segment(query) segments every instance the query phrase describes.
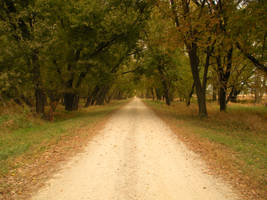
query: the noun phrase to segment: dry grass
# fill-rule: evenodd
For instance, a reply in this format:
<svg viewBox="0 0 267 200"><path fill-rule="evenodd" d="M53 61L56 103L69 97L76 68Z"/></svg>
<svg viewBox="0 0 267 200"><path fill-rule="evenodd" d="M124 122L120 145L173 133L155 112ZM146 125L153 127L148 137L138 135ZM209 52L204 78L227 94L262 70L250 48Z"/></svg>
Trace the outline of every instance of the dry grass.
<svg viewBox="0 0 267 200"><path fill-rule="evenodd" d="M259 105L257 106L252 105L234 104L229 105L228 112L224 113L218 112L218 104L208 104L209 117L205 119L200 119L197 114L197 107L194 103L191 107L187 107L182 103L175 103L169 107L160 102L147 101L147 104L153 108L172 128L182 140L186 143L188 147L202 156L210 168L210 172L223 177L239 190L244 199L259 200L264 200L267 196L267 108Z"/></svg>
<svg viewBox="0 0 267 200"><path fill-rule="evenodd" d="M77 112L65 112L61 106L57 111L55 121L51 122L43 120L39 117L35 116L29 111L19 108L16 109L12 108L6 109L0 116L0 199L6 200L21 199L28 199L31 192L42 186L43 182L53 174L57 170L60 163L76 153L82 150L83 148L92 137L101 127L111 113L127 102L121 101L115 102L105 106L96 106L86 109L82 109Z"/></svg>

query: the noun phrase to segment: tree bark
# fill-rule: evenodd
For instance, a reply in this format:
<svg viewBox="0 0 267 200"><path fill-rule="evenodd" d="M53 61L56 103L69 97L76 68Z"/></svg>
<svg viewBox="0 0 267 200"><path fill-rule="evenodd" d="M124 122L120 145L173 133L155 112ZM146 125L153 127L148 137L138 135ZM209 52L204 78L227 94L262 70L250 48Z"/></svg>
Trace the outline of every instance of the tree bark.
<svg viewBox="0 0 267 200"><path fill-rule="evenodd" d="M33 71L35 87L35 97L36 103L35 105L36 109L36 113L40 114L44 114L45 109L46 97L46 96L42 88L41 76L39 60L38 54L39 54L38 50L34 50L33 52L32 59Z"/></svg>
<svg viewBox="0 0 267 200"><path fill-rule="evenodd" d="M151 89L152 98L153 102L155 99L154 90L153 86Z"/></svg>
<svg viewBox="0 0 267 200"><path fill-rule="evenodd" d="M65 93L64 96L65 110L70 111L74 111L78 110L79 98L80 97L76 94L72 93Z"/></svg>
<svg viewBox="0 0 267 200"><path fill-rule="evenodd" d="M99 89L98 85L96 85L92 93L88 92L88 95L85 106L83 107L89 107L89 106L94 104L94 101L95 97L97 94L99 90Z"/></svg>
<svg viewBox="0 0 267 200"><path fill-rule="evenodd" d="M190 106L191 102L192 94L193 96L195 86L195 82L194 81L190 92L187 99L186 105L189 106Z"/></svg>
<svg viewBox="0 0 267 200"><path fill-rule="evenodd" d="M238 91L235 86L233 86L229 95L227 99L227 104L229 101L233 103L237 103L237 98L238 94L242 91L239 89Z"/></svg>
<svg viewBox="0 0 267 200"><path fill-rule="evenodd" d="M159 102L161 99L161 95L159 89L156 88L155 90L156 94L156 97Z"/></svg>
<svg viewBox="0 0 267 200"><path fill-rule="evenodd" d="M227 53L227 58L226 56L227 61L226 70L224 71L223 65L222 63L221 56L217 56L216 58L217 64L217 69L218 69L220 85L219 90L219 97L220 111L226 111L227 107L226 105L227 103L226 97L227 91L228 81L230 77L232 65L232 62L233 48L230 48Z"/></svg>
<svg viewBox="0 0 267 200"><path fill-rule="evenodd" d="M226 111L226 92L225 88L221 87L220 86L219 93L219 97L220 111Z"/></svg>
<svg viewBox="0 0 267 200"><path fill-rule="evenodd" d="M35 90L36 106L36 113L40 114L44 114L45 108L46 96L43 90L39 88L36 88Z"/></svg>
<svg viewBox="0 0 267 200"><path fill-rule="evenodd" d="M74 84L74 76L75 76L74 72L71 71L75 68L76 68L77 63L79 60L81 52L81 49L77 49L71 53L73 54L72 62L69 62L68 67L68 71L71 72L71 76L69 80L66 83L66 87L68 90L69 91L64 94L64 96L65 110L70 111L74 111L78 110L79 99L79 95L76 94L72 91L75 87L73 84ZM79 77L78 84L77 82L76 87L77 89L81 83L82 79L85 77L86 73L81 73Z"/></svg>
<svg viewBox="0 0 267 200"><path fill-rule="evenodd" d="M86 102L84 106L86 108L90 106L92 101L92 96L90 95L86 98Z"/></svg>
<svg viewBox="0 0 267 200"><path fill-rule="evenodd" d="M192 46L188 48L188 51L190 59L190 64L193 77L195 84L196 91L198 103L199 112L199 116L201 117L205 117L207 116L206 99L206 88L202 87L202 86L199 75L199 59L197 55L197 45L194 43L192 43Z"/></svg>
<svg viewBox="0 0 267 200"><path fill-rule="evenodd" d="M165 97L165 99L166 105L170 106L171 105L171 101L169 96L166 92Z"/></svg>
<svg viewBox="0 0 267 200"><path fill-rule="evenodd" d="M96 98L96 105L104 105L106 96L110 88L109 86L103 86L103 88L101 88Z"/></svg>

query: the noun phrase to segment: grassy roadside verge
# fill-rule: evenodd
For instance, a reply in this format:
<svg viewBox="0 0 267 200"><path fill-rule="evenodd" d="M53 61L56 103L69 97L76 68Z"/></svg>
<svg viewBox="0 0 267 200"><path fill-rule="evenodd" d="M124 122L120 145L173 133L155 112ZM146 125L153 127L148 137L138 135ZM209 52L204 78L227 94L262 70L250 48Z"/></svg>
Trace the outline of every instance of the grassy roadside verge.
<svg viewBox="0 0 267 200"><path fill-rule="evenodd" d="M188 108L183 104L178 102L169 107L163 103L146 100L145 103L150 107L168 124L181 140L185 142L189 148L200 155L206 162L210 169L209 172L222 177L239 190L244 199L262 200L266 200L267 194L267 109L263 106L256 106L236 104L229 105L228 113L219 113L217 104L209 104L209 117L206 119L199 119L197 115L197 108L195 104Z"/></svg>
<svg viewBox="0 0 267 200"><path fill-rule="evenodd" d="M60 161L64 161L68 157L80 151L88 141L102 126L104 122L112 112L116 110L128 101L115 101L110 104L103 106L96 106L85 109L81 109L76 112L65 112L63 108L59 108L56 114L54 122L49 122L33 116L28 111L16 112L10 112L0 116L0 199L27 199L30 192L41 186L43 181L53 172Z"/></svg>

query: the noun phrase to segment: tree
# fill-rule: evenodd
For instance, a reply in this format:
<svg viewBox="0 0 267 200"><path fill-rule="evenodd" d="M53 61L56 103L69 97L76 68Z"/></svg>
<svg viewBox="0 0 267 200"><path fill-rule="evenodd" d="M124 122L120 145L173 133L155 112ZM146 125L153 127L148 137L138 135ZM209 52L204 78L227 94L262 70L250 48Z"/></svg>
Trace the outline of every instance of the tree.
<svg viewBox="0 0 267 200"><path fill-rule="evenodd" d="M231 28L231 35L235 40L235 45L245 57L253 63L255 67L266 74L267 73L266 58L266 39L267 33L266 22L267 12L266 14L267 5L267 1L239 1L239 5L236 5L236 10L231 16L230 20Z"/></svg>
<svg viewBox="0 0 267 200"><path fill-rule="evenodd" d="M212 29L214 24L216 24L208 13L206 7L206 1L201 1L201 4L197 1L192 2L185 0L176 1L174 0L170 0L170 5L166 7L170 7L172 14L172 18L177 28L177 32L186 49L189 56L191 70L195 85L198 102L199 110L199 116L203 117L207 116L206 99L206 93L207 79L208 69L210 65L210 58L213 48L214 40L210 34L209 30ZM202 82L200 75L200 62L201 58L200 55L202 55L205 54L205 62L203 62L203 69Z"/></svg>
<svg viewBox="0 0 267 200"><path fill-rule="evenodd" d="M43 88L41 74L41 68L39 60L39 53L42 46L47 38L49 32L48 30L49 28L43 25L45 23L45 19L40 11L42 1L28 1L7 1L5 0L1 2L2 11L1 9L1 20L5 29L4 29L3 33L4 37L13 43L15 47L20 53L20 59L24 60L24 65L28 66L25 69L34 85L36 104L36 113L44 113L45 99L46 97ZM15 66L11 66L15 70L17 70ZM19 56L14 54L13 56ZM16 51L12 51L13 53Z"/></svg>
<svg viewBox="0 0 267 200"><path fill-rule="evenodd" d="M153 3L148 1L120 1L114 0L108 1L87 1L83 0L75 1L44 0L10 1L4 0L0 2L3 9L0 10L1 39L0 45L12 44L10 48L1 48L2 53L0 63L6 67L1 72L1 77L5 77L6 72L8 75L7 80L3 81L3 85L12 80L15 84L15 77L19 77L20 81L25 80L28 84L29 88L17 87L12 87L17 91L11 93L11 87L7 86L4 92L8 98L13 98L9 94L14 93L14 98L18 91L22 90L21 93L34 90L37 113L44 113L44 109L47 102L47 97L49 98L51 105L56 105L60 98L64 98L65 109L70 111L77 110L80 96L85 94L84 90L91 91L97 91L92 93L98 104L102 104L112 85L116 78L115 74L118 72L121 65L134 50L139 37L150 15L150 9ZM99 74L98 78L91 75L93 74ZM109 59L103 63L103 58ZM13 71L14 77L11 76Z"/></svg>

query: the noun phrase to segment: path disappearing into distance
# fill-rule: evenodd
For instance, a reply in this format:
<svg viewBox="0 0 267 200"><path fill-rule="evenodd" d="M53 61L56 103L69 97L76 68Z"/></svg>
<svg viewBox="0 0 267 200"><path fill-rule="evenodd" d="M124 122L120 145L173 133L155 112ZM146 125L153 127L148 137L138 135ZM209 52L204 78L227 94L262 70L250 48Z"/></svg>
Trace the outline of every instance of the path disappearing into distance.
<svg viewBox="0 0 267 200"><path fill-rule="evenodd" d="M233 200L238 199L234 193L226 183L214 177L204 173L207 169L204 164L197 155L190 151L185 146L160 118L159 118L148 108L144 104L140 99L136 98L114 114L107 123L104 129L97 134L88 144L84 151L74 157L67 163L62 168L58 173L53 176L40 191L33 195L32 200Z"/></svg>

